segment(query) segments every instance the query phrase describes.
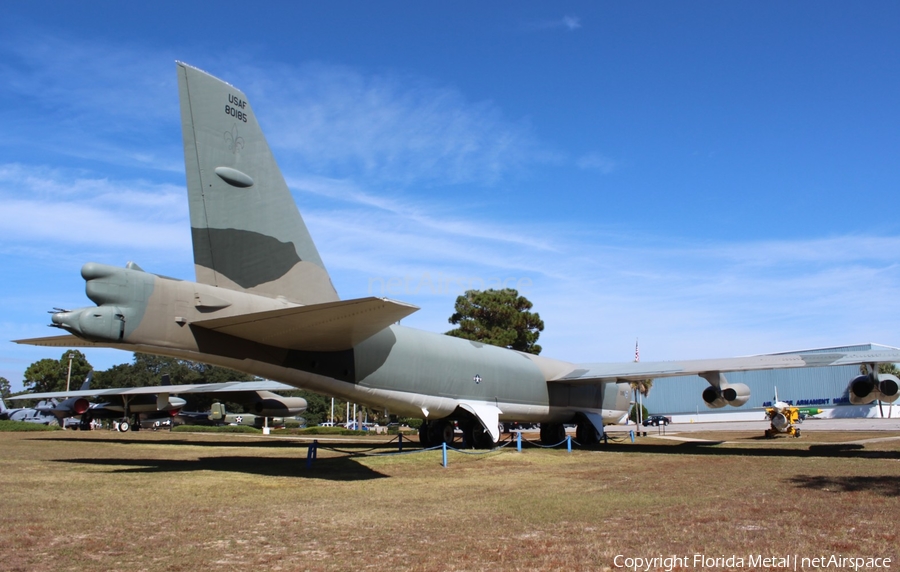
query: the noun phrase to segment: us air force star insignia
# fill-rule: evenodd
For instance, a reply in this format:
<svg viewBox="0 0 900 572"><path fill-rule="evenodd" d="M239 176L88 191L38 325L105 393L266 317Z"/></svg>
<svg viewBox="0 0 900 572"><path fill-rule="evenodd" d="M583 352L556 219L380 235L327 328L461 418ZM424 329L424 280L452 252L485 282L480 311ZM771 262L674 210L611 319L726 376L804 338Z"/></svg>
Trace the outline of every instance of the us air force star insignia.
<svg viewBox="0 0 900 572"><path fill-rule="evenodd" d="M242 418L243 417L239 416L235 418L236 423L240 424L242 422Z"/></svg>
<svg viewBox="0 0 900 572"><path fill-rule="evenodd" d="M477 384L478 384L482 381L482 377L478 374L476 374L473 378L474 382Z"/></svg>

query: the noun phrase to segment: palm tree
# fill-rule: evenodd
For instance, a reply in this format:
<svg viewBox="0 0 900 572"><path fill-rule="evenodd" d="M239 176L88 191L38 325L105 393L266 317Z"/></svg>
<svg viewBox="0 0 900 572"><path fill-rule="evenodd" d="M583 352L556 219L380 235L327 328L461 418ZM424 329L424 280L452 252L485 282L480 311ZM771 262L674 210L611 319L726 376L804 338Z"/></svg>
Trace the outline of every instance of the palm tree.
<svg viewBox="0 0 900 572"><path fill-rule="evenodd" d="M637 402L638 396L647 397L653 385L653 379L645 379L641 380L632 380L628 382L633 391L635 401ZM638 413L636 417L636 423L640 425L643 421L642 417L643 407L642 403L638 403Z"/></svg>

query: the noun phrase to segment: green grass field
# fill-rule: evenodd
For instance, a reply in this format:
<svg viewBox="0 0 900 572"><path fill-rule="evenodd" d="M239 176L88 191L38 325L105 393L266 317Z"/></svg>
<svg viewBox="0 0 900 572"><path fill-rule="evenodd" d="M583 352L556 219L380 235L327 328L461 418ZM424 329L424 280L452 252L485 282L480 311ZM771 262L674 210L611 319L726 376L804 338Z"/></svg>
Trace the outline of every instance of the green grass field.
<svg viewBox="0 0 900 572"><path fill-rule="evenodd" d="M153 432L130 433L57 431L45 433L0 433L0 569L17 571L112 570L585 570L615 569L616 557L768 555L892 557L895 570L900 543L900 441L876 439L883 434L817 435L815 440L761 440L749 435L703 435L724 444L697 444L650 438L623 441L592 450L507 449L482 455L449 454L449 467L442 467L440 451L389 457L363 456L375 442L362 438L340 444L342 454L321 448L311 469L306 467L306 442L263 436Z"/></svg>

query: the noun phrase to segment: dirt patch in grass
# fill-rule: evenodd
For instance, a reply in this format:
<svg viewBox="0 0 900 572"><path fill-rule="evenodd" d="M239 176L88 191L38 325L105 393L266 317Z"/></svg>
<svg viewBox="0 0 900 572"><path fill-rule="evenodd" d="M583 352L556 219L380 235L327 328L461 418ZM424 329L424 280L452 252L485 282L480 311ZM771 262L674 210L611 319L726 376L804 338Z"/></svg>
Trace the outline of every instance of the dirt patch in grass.
<svg viewBox="0 0 900 572"><path fill-rule="evenodd" d="M316 461L307 469L307 443L270 437L143 432L134 434L56 432L0 435L0 518L0 562L5 570L188 570L241 567L269 570L344 570L348 569L457 570L613 569L615 555L648 558L661 555L793 555L898 556L900 441L884 441L842 447L834 434L821 444L797 440L790 446L761 441L701 445L646 438L585 450L506 449L481 456L450 451L448 468L442 467L440 451L394 456L365 456L373 448L371 441L341 442L340 453L321 447Z"/></svg>

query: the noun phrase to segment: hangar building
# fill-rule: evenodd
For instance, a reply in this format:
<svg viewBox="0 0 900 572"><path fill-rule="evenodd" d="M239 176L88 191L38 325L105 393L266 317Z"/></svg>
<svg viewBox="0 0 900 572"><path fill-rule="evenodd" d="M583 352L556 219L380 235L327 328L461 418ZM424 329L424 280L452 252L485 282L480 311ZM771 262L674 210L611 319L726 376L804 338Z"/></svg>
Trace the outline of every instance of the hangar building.
<svg viewBox="0 0 900 572"><path fill-rule="evenodd" d="M689 422L739 420L758 420L763 418L762 408L772 403L776 387L779 399L795 406L819 407L825 411L819 417L896 417L900 417L900 399L892 406L876 402L868 405L860 406L850 404L848 397L848 383L860 373L859 366L836 366L785 369L762 371L730 372L724 374L729 383L744 383L750 388L751 396L745 405L738 407L725 406L719 409L711 409L706 406L701 396L703 390L710 384L698 376L685 376L657 379L643 402L650 414L662 414L672 416L674 422ZM861 351L895 349L877 344L862 344L814 350L817 354L833 351Z"/></svg>

